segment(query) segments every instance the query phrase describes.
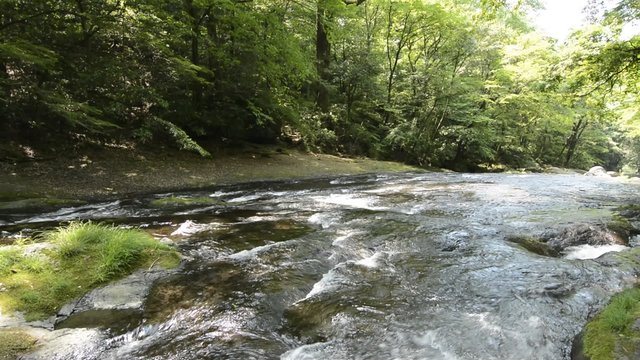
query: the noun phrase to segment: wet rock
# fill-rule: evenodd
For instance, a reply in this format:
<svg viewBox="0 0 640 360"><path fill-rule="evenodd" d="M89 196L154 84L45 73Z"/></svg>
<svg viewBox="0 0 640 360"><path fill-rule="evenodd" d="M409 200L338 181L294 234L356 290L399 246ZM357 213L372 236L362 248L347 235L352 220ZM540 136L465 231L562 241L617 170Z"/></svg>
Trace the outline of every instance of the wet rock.
<svg viewBox="0 0 640 360"><path fill-rule="evenodd" d="M143 318L143 310L137 309L98 309L85 311L73 314L57 325L57 329L72 328L108 328L111 334L122 334L132 330L139 326L142 322Z"/></svg>
<svg viewBox="0 0 640 360"><path fill-rule="evenodd" d="M40 329L31 329L27 332L38 339L37 344L44 344L35 351L18 357L21 360L67 360L82 359L87 360L98 359L103 350L105 336L97 330L93 329L66 329L53 331L49 331Z"/></svg>
<svg viewBox="0 0 640 360"><path fill-rule="evenodd" d="M161 244L162 244L170 246L174 246L177 244L174 241L167 237L163 237L158 240Z"/></svg>
<svg viewBox="0 0 640 360"><path fill-rule="evenodd" d="M589 224L577 224L565 228L558 232L554 233L548 233L543 236L543 240L550 248L559 253L569 247L581 245L590 245L594 246L605 245L627 245L621 236L610 230L606 226Z"/></svg>
<svg viewBox="0 0 640 360"><path fill-rule="evenodd" d="M575 290L573 286L569 284L557 283L550 283L552 284L545 285L540 288L536 288L530 289L525 293L528 295L537 296L544 295L556 298L561 298L569 296L573 294Z"/></svg>
<svg viewBox="0 0 640 360"><path fill-rule="evenodd" d="M593 166L588 172L583 175L588 176L607 177L611 177L610 176L605 169L601 166Z"/></svg>
<svg viewBox="0 0 640 360"><path fill-rule="evenodd" d="M25 247L23 252L24 256L36 256L40 255L43 250L50 250L56 248L56 245L51 243L45 242L41 243L37 243L31 244Z"/></svg>
<svg viewBox="0 0 640 360"><path fill-rule="evenodd" d="M612 220L607 224L607 229L613 232L618 235L623 239L626 244L629 240L633 235L639 234L638 230L628 219L621 216L614 216Z"/></svg>
<svg viewBox="0 0 640 360"><path fill-rule="evenodd" d="M529 251L539 255L554 257L558 257L560 255L559 252L554 249L546 243L532 237L526 236L512 236L508 238L508 241L515 243L519 245L523 248Z"/></svg>
<svg viewBox="0 0 640 360"><path fill-rule="evenodd" d="M106 327L127 328L141 318L144 303L154 282L161 277L165 276L171 271L162 269L160 270L144 271L140 270L123 279L101 288L93 290L75 302L64 306L58 314L55 323L56 328L62 328L71 327L75 328L84 327Z"/></svg>
<svg viewBox="0 0 640 360"><path fill-rule="evenodd" d="M451 252L465 246L466 242L470 240L471 238L470 234L466 231L461 230L459 231L455 231L448 233L444 240L442 251L445 252Z"/></svg>
<svg viewBox="0 0 640 360"><path fill-rule="evenodd" d="M571 356L571 360L590 360L590 358L585 354L584 353L584 345L583 338L584 334L581 332L575 337L572 343Z"/></svg>
<svg viewBox="0 0 640 360"><path fill-rule="evenodd" d="M459 244L452 244L448 246L447 246L442 249L443 252L452 252L459 248Z"/></svg>
<svg viewBox="0 0 640 360"><path fill-rule="evenodd" d="M552 283L544 286L544 290L548 290L546 291L552 290L556 290L561 287L562 287L562 283Z"/></svg>
<svg viewBox="0 0 640 360"><path fill-rule="evenodd" d="M617 209L620 216L626 219L631 223L638 222L640 222L640 208L639 208L635 206L633 207L628 206L626 207Z"/></svg>

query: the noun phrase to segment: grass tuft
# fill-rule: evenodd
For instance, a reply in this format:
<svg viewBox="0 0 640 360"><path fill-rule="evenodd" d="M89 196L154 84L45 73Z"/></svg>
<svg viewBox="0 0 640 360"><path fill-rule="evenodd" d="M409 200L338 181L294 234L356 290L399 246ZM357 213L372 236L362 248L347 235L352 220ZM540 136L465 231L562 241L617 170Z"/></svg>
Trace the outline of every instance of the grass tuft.
<svg viewBox="0 0 640 360"><path fill-rule="evenodd" d="M584 352L591 360L613 360L616 356L617 349L625 349L630 350L633 346L632 338L636 339L640 336L637 332L632 330L631 326L640 315L640 288L635 288L623 292L615 296L603 311L592 321L587 325L584 340Z"/></svg>
<svg viewBox="0 0 640 360"><path fill-rule="evenodd" d="M126 275L137 268L148 267L152 264L168 267L176 267L180 261L180 256L174 249L157 241L147 233L139 230L121 228L89 222L75 222L44 234L41 239L56 245L37 254L25 255L23 247L13 247L0 250L0 282L6 290L0 293L0 306L2 312L13 311L23 311L27 320L42 319L54 314L64 304L99 285Z"/></svg>

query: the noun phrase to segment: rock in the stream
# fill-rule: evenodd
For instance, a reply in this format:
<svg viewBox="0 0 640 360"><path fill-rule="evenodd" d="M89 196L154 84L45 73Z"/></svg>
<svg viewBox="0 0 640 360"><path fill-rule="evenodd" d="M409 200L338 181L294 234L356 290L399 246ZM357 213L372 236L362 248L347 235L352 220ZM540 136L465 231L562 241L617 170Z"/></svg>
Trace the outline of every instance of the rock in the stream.
<svg viewBox="0 0 640 360"><path fill-rule="evenodd" d="M591 176L606 177L610 177L610 176L605 169L601 166L593 166L589 171L584 174L586 176Z"/></svg>
<svg viewBox="0 0 640 360"><path fill-rule="evenodd" d="M507 240L514 243L519 244L523 248L531 252L536 254L545 256L556 257L560 256L559 252L553 249L550 245L535 238L528 236L516 235L518 236L510 236Z"/></svg>
<svg viewBox="0 0 640 360"><path fill-rule="evenodd" d="M443 242L443 246L442 251L447 252L451 252L459 249L465 246L465 245L471 238L470 234L465 231L462 230L458 231L454 231L447 234Z"/></svg>
<svg viewBox="0 0 640 360"><path fill-rule="evenodd" d="M571 295L575 292L575 288L572 284L558 283L557 282L544 285L542 288L535 288L529 289L526 293L529 295L545 295L556 298L561 298L566 297Z"/></svg>
<svg viewBox="0 0 640 360"><path fill-rule="evenodd" d="M43 326L32 323L26 323L20 316L16 316L15 321L0 325L7 328L19 328L38 339L38 347L35 351L21 356L22 360L73 360L78 359L89 360L98 359L105 350L105 332L99 328L109 328L111 333L123 333L138 325L142 319L143 306L153 284L158 279L176 270L156 269L158 270L140 270L123 279L90 292L78 300L66 305L59 311L55 321L55 330L51 330L51 326Z"/></svg>
<svg viewBox="0 0 640 360"><path fill-rule="evenodd" d="M159 278L167 275L168 270L160 270L146 271L140 270L123 279L101 288L93 290L75 302L64 306L58 314L55 324L56 328L103 327L107 327L125 330L131 326L136 326L142 315L144 303L154 282Z"/></svg>
<svg viewBox="0 0 640 360"><path fill-rule="evenodd" d="M543 241L556 252L560 253L569 247L588 244L593 246L604 245L626 245L624 240L617 234L609 229L605 226L589 224L576 224L566 227L558 232L548 233L543 236Z"/></svg>
<svg viewBox="0 0 640 360"><path fill-rule="evenodd" d="M583 332L582 332L575 336L575 337L572 344L571 355L571 360L591 360L584 353L584 346L583 339L584 335Z"/></svg>
<svg viewBox="0 0 640 360"><path fill-rule="evenodd" d="M100 331L93 329L66 329L51 331L43 329L32 328L27 331L38 339L38 343L45 345L32 352L19 357L20 360L73 360L77 359L90 360L97 359L104 349L103 349L105 337Z"/></svg>

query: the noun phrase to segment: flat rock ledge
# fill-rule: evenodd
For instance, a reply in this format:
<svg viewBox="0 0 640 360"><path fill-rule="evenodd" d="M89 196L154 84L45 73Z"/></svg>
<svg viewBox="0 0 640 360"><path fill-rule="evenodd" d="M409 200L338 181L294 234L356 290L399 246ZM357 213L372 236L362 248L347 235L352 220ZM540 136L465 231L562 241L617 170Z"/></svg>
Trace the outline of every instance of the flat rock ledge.
<svg viewBox="0 0 640 360"><path fill-rule="evenodd" d="M23 331L38 339L36 351L21 355L18 359L25 360L52 360L99 359L106 349L106 334L100 329L108 326L116 331L126 332L139 325L142 319L144 304L155 281L161 278L177 272L177 269L153 269L149 270L139 270L124 278L100 288L94 289L76 301L66 305L59 311L57 315L45 321L28 323L19 315L3 318L7 321L0 321L0 328Z"/></svg>

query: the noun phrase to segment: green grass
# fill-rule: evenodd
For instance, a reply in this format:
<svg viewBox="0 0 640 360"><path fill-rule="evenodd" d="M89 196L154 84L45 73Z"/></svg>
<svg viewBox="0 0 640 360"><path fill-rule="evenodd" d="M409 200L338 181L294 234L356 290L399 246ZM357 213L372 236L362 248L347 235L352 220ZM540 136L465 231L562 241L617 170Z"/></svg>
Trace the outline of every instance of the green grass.
<svg viewBox="0 0 640 360"><path fill-rule="evenodd" d="M11 359L16 359L19 354L27 352L34 349L37 339L23 331L15 330L0 330L0 360Z"/></svg>
<svg viewBox="0 0 640 360"><path fill-rule="evenodd" d="M618 358L616 352L623 351L633 354L634 348L634 341L640 340L640 332L631 330L631 326L640 316L640 288L634 288L616 295L602 312L593 320L587 325L584 340L584 352L592 360L611 360Z"/></svg>
<svg viewBox="0 0 640 360"><path fill-rule="evenodd" d="M23 311L27 320L43 319L56 313L61 306L91 289L108 281L120 278L139 268L156 264L167 267L177 266L180 260L179 254L173 249L160 243L148 234L139 230L127 229L87 222L77 222L43 234L41 240L55 244L52 249L42 250L39 254L25 256L22 246L0 249L0 281L7 290L0 293L0 307L2 312Z"/></svg>
<svg viewBox="0 0 640 360"><path fill-rule="evenodd" d="M171 196L152 200L149 204L153 207L174 207L178 206L201 205L221 205L225 203L215 198L207 197L179 197Z"/></svg>

